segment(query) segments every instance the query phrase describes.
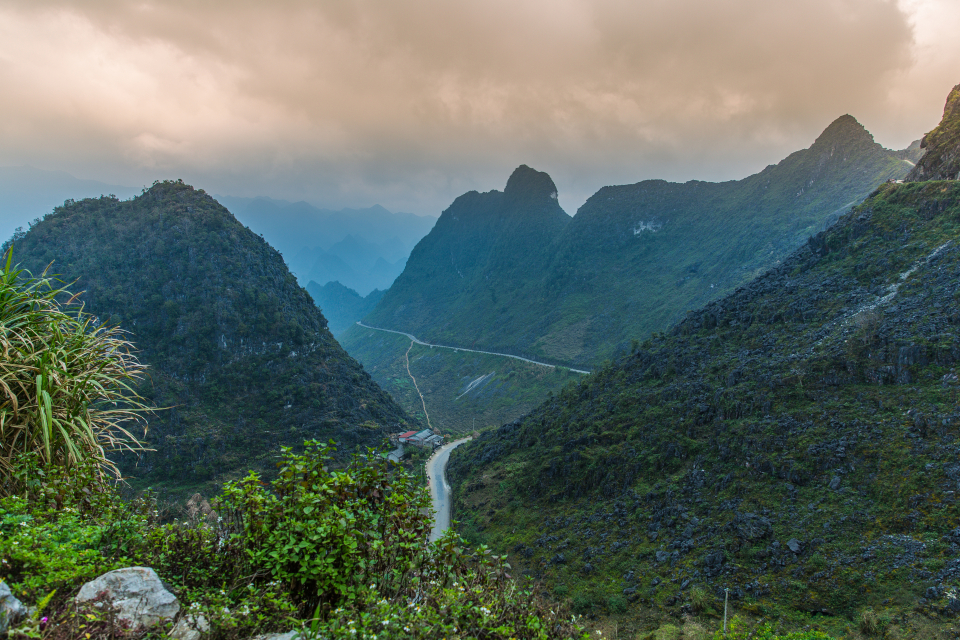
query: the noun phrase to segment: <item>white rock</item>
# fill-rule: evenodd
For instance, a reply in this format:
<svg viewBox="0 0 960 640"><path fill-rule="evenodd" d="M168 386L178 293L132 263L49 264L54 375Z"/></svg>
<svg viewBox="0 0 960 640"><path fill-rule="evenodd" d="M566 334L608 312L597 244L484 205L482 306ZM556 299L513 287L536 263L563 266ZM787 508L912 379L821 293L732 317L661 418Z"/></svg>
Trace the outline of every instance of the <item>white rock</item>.
<svg viewBox="0 0 960 640"><path fill-rule="evenodd" d="M176 624L169 634L169 637L178 640L199 640L203 634L209 632L210 627L205 617L201 615L199 616L188 615L181 618Z"/></svg>
<svg viewBox="0 0 960 640"><path fill-rule="evenodd" d="M118 618L129 622L135 626L151 627L174 618L179 611L180 607L176 597L166 589L153 569L144 567L130 567L109 572L82 586L76 598L78 604L93 600L102 594L118 611Z"/></svg>
<svg viewBox="0 0 960 640"><path fill-rule="evenodd" d="M14 596L8 586L5 582L0 582L0 634L6 633L7 629L10 624L15 624L28 615L28 608Z"/></svg>

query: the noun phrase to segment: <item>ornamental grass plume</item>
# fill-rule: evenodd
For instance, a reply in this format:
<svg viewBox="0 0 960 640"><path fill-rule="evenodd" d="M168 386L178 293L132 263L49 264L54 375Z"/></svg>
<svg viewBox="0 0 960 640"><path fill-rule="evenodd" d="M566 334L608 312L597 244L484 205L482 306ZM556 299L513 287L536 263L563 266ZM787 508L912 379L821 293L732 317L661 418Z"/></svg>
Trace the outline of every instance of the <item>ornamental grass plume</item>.
<svg viewBox="0 0 960 640"><path fill-rule="evenodd" d="M131 385L142 378L145 368L132 353L132 345L119 327L99 326L94 317L74 308L77 297L55 284L46 271L38 278L12 265L12 246L7 249L0 275L0 497L19 490L13 474L19 463L30 458L42 469L53 467L63 470L93 464L101 482L108 474L119 478L119 469L108 457L109 452L146 450L131 430L141 427L146 435L146 415L150 410Z"/></svg>

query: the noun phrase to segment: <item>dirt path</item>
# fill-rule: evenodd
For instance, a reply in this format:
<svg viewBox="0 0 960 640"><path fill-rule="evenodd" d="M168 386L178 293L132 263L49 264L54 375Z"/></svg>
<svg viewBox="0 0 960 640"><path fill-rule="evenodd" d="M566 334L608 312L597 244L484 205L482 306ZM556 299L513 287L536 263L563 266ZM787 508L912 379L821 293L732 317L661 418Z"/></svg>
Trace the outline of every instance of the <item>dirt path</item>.
<svg viewBox="0 0 960 640"><path fill-rule="evenodd" d="M410 369L409 357L409 352L412 348L414 342L412 341L405 354L406 368L409 376L413 382L415 388L421 400L428 428L432 430L432 426L430 423L429 415L426 408L424 398L418 387L417 382Z"/></svg>

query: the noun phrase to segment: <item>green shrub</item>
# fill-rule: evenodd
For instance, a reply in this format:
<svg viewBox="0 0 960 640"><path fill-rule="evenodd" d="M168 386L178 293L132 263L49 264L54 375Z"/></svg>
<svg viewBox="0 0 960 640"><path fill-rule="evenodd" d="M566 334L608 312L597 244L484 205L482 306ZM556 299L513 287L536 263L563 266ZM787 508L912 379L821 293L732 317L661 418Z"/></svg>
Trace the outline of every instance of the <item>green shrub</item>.
<svg viewBox="0 0 960 640"><path fill-rule="evenodd" d="M463 548L461 539L451 532L435 544L425 543L431 525L426 492L397 467L375 455L356 457L346 468L332 471L332 447L309 441L302 455L285 448L277 479L265 484L256 473L226 487L216 506L222 517L215 527L199 523L176 523L155 527L147 534L139 561L154 567L195 614L203 614L221 637L247 637L257 632L289 630L291 619L300 619L320 637L364 637L387 632L391 638L441 638L451 636L497 638L575 637L582 633L556 605L551 606L508 576L509 565L483 547L472 554Z"/></svg>
<svg viewBox="0 0 960 640"><path fill-rule="evenodd" d="M607 598L607 607L610 612L615 614L624 613L627 609L627 603L626 599L619 595L615 595Z"/></svg>

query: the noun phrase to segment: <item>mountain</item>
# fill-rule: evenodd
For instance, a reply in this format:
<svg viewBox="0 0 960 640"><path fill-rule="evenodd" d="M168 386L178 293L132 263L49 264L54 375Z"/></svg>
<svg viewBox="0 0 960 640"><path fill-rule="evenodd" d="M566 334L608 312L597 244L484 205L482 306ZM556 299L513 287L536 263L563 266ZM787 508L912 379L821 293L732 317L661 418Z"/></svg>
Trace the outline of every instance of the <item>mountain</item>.
<svg viewBox="0 0 960 640"><path fill-rule="evenodd" d="M960 85L956 85L948 96L942 121L934 130L925 135L919 147L926 150L926 154L917 163L906 179L910 181L960 179Z"/></svg>
<svg viewBox="0 0 960 640"><path fill-rule="evenodd" d="M516 325L511 319L523 312L510 306L517 303L516 288L546 270L551 258L549 248L558 241L571 219L559 206L556 186L547 174L522 165L511 176L504 191L469 192L461 196L441 215L433 229L413 250L405 268L368 319L374 324L431 337L448 337L447 343L469 346L478 344L476 327L507 328L513 333ZM529 335L514 336L507 334L496 336L499 346L509 345L516 353Z"/></svg>
<svg viewBox="0 0 960 640"><path fill-rule="evenodd" d="M401 245L397 238L382 244L374 244L351 235L349 235L326 250L319 247L303 248L287 260L289 267L300 282L311 281L327 283L336 281L366 296L375 289L386 289L390 287L398 275L403 271L409 251ZM389 262L384 256L388 257L395 262Z"/></svg>
<svg viewBox="0 0 960 640"><path fill-rule="evenodd" d="M280 445L299 446L307 439L337 440L344 455L357 447L382 446L388 433L405 427L409 417L332 338L323 315L287 269L279 253L244 226L210 196L179 182L159 182L129 202L107 197L69 202L50 213L13 246L16 260L36 274L53 260L53 270L80 292L86 310L129 331L151 373L140 392L164 409L151 418L148 442L157 450L138 461L124 458L124 471L136 477L139 486L149 483L177 492L235 477L251 468L272 470Z"/></svg>
<svg viewBox="0 0 960 640"><path fill-rule="evenodd" d="M52 171L40 169L30 166L0 167L0 238L9 238L16 227L24 227L41 212L48 212L68 199L77 199L113 194L123 199L139 194L142 189L89 180L79 179L63 171Z"/></svg>
<svg viewBox="0 0 960 640"><path fill-rule="evenodd" d="M393 213L378 205L363 209L344 209L336 211L318 208L305 202L294 203L264 197L248 198L217 196L242 222L261 235L284 255L291 270L302 284L314 280L323 284L336 280L364 295L376 288L387 289L402 271L411 249L434 225L436 218L406 213Z"/></svg>
<svg viewBox="0 0 960 640"><path fill-rule="evenodd" d="M570 220L555 201L556 188L548 177L523 166L512 176L504 193L465 194L443 213L434 228L413 251L405 269L368 319L374 325L405 331L431 341L473 346L587 367L628 348L631 340L642 338L680 319L687 311L732 290L773 265L888 178L903 178L912 166L905 153L886 150L850 115L834 121L811 146L743 180L717 183L695 181L679 184L656 180L603 188L591 197ZM519 219L528 224L521 231L513 226ZM348 350L353 346L349 331L344 337ZM502 206L511 206L511 215L499 213Z"/></svg>
<svg viewBox="0 0 960 640"><path fill-rule="evenodd" d="M514 569L538 578L581 611L622 612L620 633L680 614L719 615L727 587L733 609L798 627L811 624L842 635L857 616L881 620L891 637L943 637L960 606L956 590L959 578L960 411L960 348L960 183L953 180L883 183L862 202L759 277L686 316L665 333L657 333L579 383L570 385L525 417L484 434L453 452L449 469L455 494L455 517L468 538L489 542L495 552L508 552ZM942 157L942 164L923 163L928 176L949 173L949 140L927 135L927 157ZM948 109L939 132L960 124L960 115Z"/></svg>
<svg viewBox="0 0 960 640"><path fill-rule="evenodd" d="M376 289L363 298L354 290L347 287L336 281L329 282L321 286L315 281L310 281L306 287L307 291L324 314L328 321L330 330L335 337L341 332L363 318L376 304L382 297L384 292Z"/></svg>

